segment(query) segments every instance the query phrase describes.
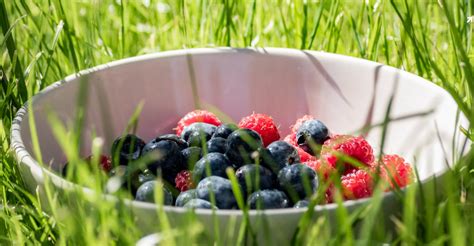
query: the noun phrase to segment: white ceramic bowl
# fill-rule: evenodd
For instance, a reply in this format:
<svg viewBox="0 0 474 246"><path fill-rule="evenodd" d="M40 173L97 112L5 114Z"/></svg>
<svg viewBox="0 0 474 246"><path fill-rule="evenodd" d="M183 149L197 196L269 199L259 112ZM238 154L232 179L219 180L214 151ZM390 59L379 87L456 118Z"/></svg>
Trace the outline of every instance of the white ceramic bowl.
<svg viewBox="0 0 474 246"><path fill-rule="evenodd" d="M283 137L289 132L289 126L299 117L305 114L312 114L327 124L333 133L352 133L361 128L369 118L373 124L383 122L390 98L394 95L390 116L395 119L433 110L423 117L411 117L393 122L389 125L384 152L402 154L409 162L414 163L414 155L422 183L434 175L441 175L451 163L451 154L459 154L466 140L458 131L456 119L457 106L448 93L431 83L415 75L374 62L340 55L319 52L277 48L249 49L216 48L172 51L153 54L116 61L80 72L54 84L34 97L32 103L32 109L22 108L18 113L12 128L12 145L16 153L22 176L30 191L44 195L44 179L48 175L58 191L70 188L72 184L55 174L66 160L51 131L45 110L53 110L65 123L73 120L81 78L88 86L86 118L84 134L84 150L90 150L91 132L95 132L105 140L105 146L109 146L115 137L120 135L138 104L143 101L144 105L139 121L138 134L147 141L160 134L170 133L180 117L195 108L195 99L191 90L194 82L201 105L216 107L236 121L254 111L270 114L279 125ZM271 241L280 243L289 242L304 209L283 209L279 210L266 210L263 214L272 232ZM156 221L150 214L155 214L156 209L153 204L131 201L126 204L133 210L144 233L151 232ZM33 110L44 163L48 163L50 167L44 168L34 159L27 110ZM221 230L229 229L229 220L232 216L239 222L242 216L240 211L223 211L216 211ZM173 207L164 207L173 224L179 224L185 216L185 210ZM397 201L391 193L386 193L383 207L388 215L397 211ZM367 137L373 146L380 146L381 128L374 128ZM197 210L197 217L207 225L212 224L211 211ZM333 213L336 205L316 206L316 216ZM357 200L344 203L349 209L356 208L367 200ZM250 213L252 221L258 216L255 211ZM466 121L461 117L461 124Z"/></svg>

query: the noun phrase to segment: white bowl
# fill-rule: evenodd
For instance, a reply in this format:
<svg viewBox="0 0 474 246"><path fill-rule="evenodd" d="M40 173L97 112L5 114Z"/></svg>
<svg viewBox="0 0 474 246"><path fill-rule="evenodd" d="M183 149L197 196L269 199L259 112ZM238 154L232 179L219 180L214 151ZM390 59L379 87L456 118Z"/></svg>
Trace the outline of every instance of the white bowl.
<svg viewBox="0 0 474 246"><path fill-rule="evenodd" d="M363 127L369 118L374 124L383 122L391 96L394 95L390 116L404 119L389 123L384 149L385 153L398 153L413 164L416 155L416 164L421 182L425 182L435 175L440 176L452 163L450 157L461 153L466 143L465 137L457 131L459 123L467 125L463 116L456 122L457 106L448 93L435 85L417 76L394 68L370 61L328 53L275 48L251 49L216 48L172 51L153 54L116 61L80 72L54 84L34 97L32 103L43 160L50 168L44 168L34 159L27 110L26 106L19 111L12 128L12 145L16 154L23 179L31 192L37 192L44 197L44 178L48 175L58 191L68 190L73 184L63 179L50 169L59 171L66 159L52 133L45 113L46 109L53 110L65 123L73 120L75 112L80 80L87 82L88 91L83 150L90 150L91 132L103 137L107 147L123 131L129 119L140 102L144 103L137 134L147 141L160 134L170 133L180 117L195 108L192 86L195 82L201 105L215 107L236 121L253 112L270 114L279 125L283 138L289 131L289 126L299 117L305 114L312 114L327 124L333 133L352 133ZM266 210L262 213L272 232L271 241L280 243L289 242L305 209ZM127 206L137 215L137 224L145 233L152 232L157 219L151 219L157 210L153 204L131 201L126 201ZM243 214L239 211L216 211L222 231L229 225L229 219L233 217L239 223ZM185 209L165 206L166 212L174 224L180 224L185 218ZM387 214L396 213L399 205L392 193L385 193L384 208ZM375 146L380 146L381 127L371 129L367 139ZM197 210L197 217L211 229L212 213L207 210ZM317 206L315 216L326 214L332 215L337 205ZM368 200L364 199L343 203L350 209L356 208ZM431 111L424 116L412 117L407 116ZM259 216L254 210L250 215L252 220Z"/></svg>

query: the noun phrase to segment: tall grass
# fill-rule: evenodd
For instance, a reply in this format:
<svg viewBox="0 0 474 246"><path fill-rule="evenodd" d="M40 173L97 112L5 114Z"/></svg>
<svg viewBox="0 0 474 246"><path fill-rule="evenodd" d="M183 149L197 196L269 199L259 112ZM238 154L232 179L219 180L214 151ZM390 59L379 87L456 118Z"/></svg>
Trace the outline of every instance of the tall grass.
<svg viewBox="0 0 474 246"><path fill-rule="evenodd" d="M53 82L79 70L125 57L172 49L222 46L245 47L287 47L328 51L365 58L394 66L418 74L445 88L453 97L470 122L474 122L474 77L472 35L473 24L467 22L467 17L473 15L474 5L472 1L459 0L447 1L374 0L364 1L336 0L293 0L240 1L234 0L159 1L155 0L133 1L63 1L59 0L19 1L0 0L0 50L0 115L2 119L0 130L0 244L132 244L142 236L127 211L121 206L115 209L102 202L101 197L87 198L96 205L96 209L86 209L82 199L66 199L67 206L57 206L52 213L44 214L38 195L27 193L19 175L9 142L11 124L15 113L30 97ZM336 225L323 216L316 220L302 220L293 244L367 244L387 242L409 244L448 244L461 245L474 243L473 209L474 163L471 154L464 158L460 158L457 166L449 172L443 186L411 186L401 198L404 206L400 217L387 219L393 222L394 228L386 228L378 224L382 207L381 193L376 193L369 205L351 213L340 205L337 210ZM203 242L203 229L190 213L190 224L181 228L170 228L165 220L160 224L166 226L157 229L169 244ZM461 130L474 140L473 127ZM48 194L52 200L57 199L53 191ZM243 231L238 242L245 242ZM58 132L58 136L64 138L65 133ZM77 155L72 148L70 155Z"/></svg>

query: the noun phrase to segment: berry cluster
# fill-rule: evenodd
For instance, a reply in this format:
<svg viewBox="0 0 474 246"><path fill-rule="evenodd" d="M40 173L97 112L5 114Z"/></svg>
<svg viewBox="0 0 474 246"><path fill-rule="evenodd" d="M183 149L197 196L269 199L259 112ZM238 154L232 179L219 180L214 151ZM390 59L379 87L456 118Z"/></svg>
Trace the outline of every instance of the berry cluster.
<svg viewBox="0 0 474 246"><path fill-rule="evenodd" d="M285 141L299 148L300 158L304 164L316 171L320 179L321 186L328 187L325 191L326 195L325 199L327 204L333 202L335 189L335 184L341 184L343 199L347 200L371 197L377 181L382 185L385 185L385 190L388 191L397 187L402 188L409 184L413 181L413 172L411 166L401 157L397 155L383 155L380 160L375 160L372 147L363 137L344 135L329 134L325 125L310 115L306 115L296 121L295 125L291 126L291 133L285 137Z"/></svg>
<svg viewBox="0 0 474 246"><path fill-rule="evenodd" d="M135 135L127 134L116 139L111 147L112 158L100 156L99 161L101 169L111 177L121 181L122 188L130 192L138 201L155 202L155 193L161 193L164 204L192 208L203 208L234 209L238 208L235 194L240 193L250 209L270 209L294 207L299 208L308 206L309 199L325 192L325 202L333 202L336 187L342 187L341 193L344 199L357 199L371 196L375 185L377 180L386 181L386 190L405 186L412 182L412 171L410 165L397 155L386 155L376 162L371 145L363 138L346 135L332 135L322 122L309 115L302 116L291 128L291 133L281 141L277 125L269 115L255 113L241 119L238 125L222 123L214 114L203 110L195 110L185 115L178 123L175 129L176 134L167 134L156 137L147 143ZM234 169L237 183L233 185L228 177ZM329 187L323 192L318 192L319 187ZM67 164L63 170L65 176L67 169ZM157 182L157 177L161 177L162 182Z"/></svg>

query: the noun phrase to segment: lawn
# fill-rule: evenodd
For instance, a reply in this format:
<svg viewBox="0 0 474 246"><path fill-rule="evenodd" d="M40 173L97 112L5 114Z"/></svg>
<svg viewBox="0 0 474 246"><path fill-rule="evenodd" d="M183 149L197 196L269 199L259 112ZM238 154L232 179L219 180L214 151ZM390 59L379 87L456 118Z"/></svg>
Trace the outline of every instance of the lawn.
<svg viewBox="0 0 474 246"><path fill-rule="evenodd" d="M32 96L50 84L83 69L127 57L175 49L202 47L284 47L332 52L376 61L414 73L446 89L456 101L460 110L470 122L474 122L474 56L472 38L474 23L474 2L470 0L369 0L365 1L337 0L177 0L173 1L139 0L94 1L82 0L67 1L55 0L0 0L0 51L0 118L0 244L48 244L71 245L134 244L142 236L125 208L115 209L97 199L94 210L85 209L81 200L67 200L64 206L55 206L52 213L44 214L37 196L26 191L10 147L10 129L15 113ZM381 214L376 198L356 214L338 217L339 227L331 226L327 220L312 221L303 227L293 244L391 244L474 245L474 208L472 191L474 183L474 160L471 152L447 173L444 186L424 188L413 184L400 199L404 205L399 217L387 218L393 222L390 229L375 222ZM170 228L165 218L161 217L158 230L164 238L164 244L210 244L199 223L191 219L188 227ZM473 141L473 127L461 130ZM340 214L350 213L340 206ZM357 222L362 230L352 230ZM51 199L56 199L53 191Z"/></svg>

